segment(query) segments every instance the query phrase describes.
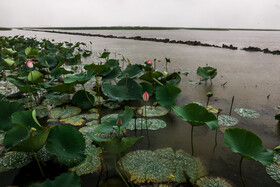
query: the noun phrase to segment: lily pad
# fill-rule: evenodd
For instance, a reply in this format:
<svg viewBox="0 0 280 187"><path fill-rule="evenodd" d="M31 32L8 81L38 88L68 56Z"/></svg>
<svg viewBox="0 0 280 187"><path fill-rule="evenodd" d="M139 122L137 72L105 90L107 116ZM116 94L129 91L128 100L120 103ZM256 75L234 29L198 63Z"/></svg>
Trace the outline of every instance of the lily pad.
<svg viewBox="0 0 280 187"><path fill-rule="evenodd" d="M219 114L218 120L218 124L221 126L225 126L230 127L235 126L237 125L239 121L235 118L234 117L222 114L220 116Z"/></svg>
<svg viewBox="0 0 280 187"><path fill-rule="evenodd" d="M4 156L0 158L0 172L6 171L12 169L20 168L26 165L32 161L32 154L23 152L9 152L4 155Z"/></svg>
<svg viewBox="0 0 280 187"><path fill-rule="evenodd" d="M251 109L241 108L237 108L233 110L235 111L235 112L242 117L247 118L259 118L260 116L261 115L257 112Z"/></svg>
<svg viewBox="0 0 280 187"><path fill-rule="evenodd" d="M55 108L50 111L50 118L65 118L73 116L79 114L81 111L81 109L77 107L71 106L65 105L67 106L59 107Z"/></svg>
<svg viewBox="0 0 280 187"><path fill-rule="evenodd" d="M90 144L86 146L85 152L86 158L84 162L77 166L71 169L73 171L79 176L86 174L88 174L92 173L98 169L101 165L101 163L99 155L100 155L102 151L101 148L98 148L93 145Z"/></svg>
<svg viewBox="0 0 280 187"><path fill-rule="evenodd" d="M206 176L201 178L196 181L196 185L199 187L232 187L232 185L226 180L222 178L218 177L208 177Z"/></svg>
<svg viewBox="0 0 280 187"><path fill-rule="evenodd" d="M60 123L61 122L65 124L69 124L75 126L79 126L83 125L87 120L99 119L98 118L99 115L95 113L91 114L81 114L76 116L72 116L67 118L60 119Z"/></svg>
<svg viewBox="0 0 280 187"><path fill-rule="evenodd" d="M227 129L224 134L224 143L227 147L231 148L232 151L239 154L248 159L257 161L263 164L264 165L269 165L273 163L273 159L274 153L271 151L266 150L262 145L262 142L260 138L251 132L244 129L234 128L230 128L232 129Z"/></svg>
<svg viewBox="0 0 280 187"><path fill-rule="evenodd" d="M129 100L128 89L126 86L119 86L110 84L108 83L104 83L106 84L102 84L102 89L103 93L111 99L114 100L121 102L125 100Z"/></svg>
<svg viewBox="0 0 280 187"><path fill-rule="evenodd" d="M165 121L158 119L147 119L147 122L148 130L157 130L163 128L165 128L167 125ZM137 130L146 129L146 123L144 118L137 118L136 121L136 128ZM127 127L128 130L135 130L135 120L131 120L129 123L129 125Z"/></svg>
<svg viewBox="0 0 280 187"><path fill-rule="evenodd" d="M128 77L126 78L131 78L131 79L135 78L143 72L142 69L141 65L136 64L132 65L127 66L127 68L123 71L121 76L119 77L120 79L123 78Z"/></svg>
<svg viewBox="0 0 280 187"><path fill-rule="evenodd" d="M69 95L65 93L61 94L58 94L53 93L45 95L46 99L42 102L42 105L51 105L58 106L66 103L70 101L69 96Z"/></svg>
<svg viewBox="0 0 280 187"><path fill-rule="evenodd" d="M153 151L143 150L139 150L131 152L126 155L122 158L122 162L125 170L130 176L130 180L136 183L153 182L170 182L170 176L174 176L173 182L186 182L186 177L185 179L184 173L186 173L190 179L191 182L194 183L196 179L204 175L205 174L202 165L200 161L188 154L180 150L175 153L171 148L160 149Z"/></svg>
<svg viewBox="0 0 280 187"><path fill-rule="evenodd" d="M80 128L79 130L85 137L85 139L91 139L90 136L91 135L104 139L110 139L118 136L117 135L116 133L96 133L95 130L98 126L99 125L90 125L92 126L88 126Z"/></svg>
<svg viewBox="0 0 280 187"><path fill-rule="evenodd" d="M278 152L276 152L273 159L274 161L274 163L266 167L267 174L278 183L280 184L280 153Z"/></svg>
<svg viewBox="0 0 280 187"><path fill-rule="evenodd" d="M110 109L116 109L121 107L121 106L118 102L114 101L108 101L102 105Z"/></svg>
<svg viewBox="0 0 280 187"><path fill-rule="evenodd" d="M153 106L146 106L146 109L147 115L145 115L145 106L140 107L137 111L139 113L137 114L143 115L141 116L152 117L163 116L167 114L169 111L163 107L159 106L155 107Z"/></svg>
<svg viewBox="0 0 280 187"><path fill-rule="evenodd" d="M35 108L36 112L36 116L40 118L43 118L48 116L49 112L48 107L46 106L41 105L36 107Z"/></svg>

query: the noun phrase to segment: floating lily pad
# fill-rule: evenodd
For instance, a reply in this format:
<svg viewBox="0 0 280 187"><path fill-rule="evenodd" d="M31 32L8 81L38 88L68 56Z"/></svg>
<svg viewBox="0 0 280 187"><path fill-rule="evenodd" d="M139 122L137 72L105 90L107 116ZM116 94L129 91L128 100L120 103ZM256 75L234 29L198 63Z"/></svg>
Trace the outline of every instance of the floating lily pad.
<svg viewBox="0 0 280 187"><path fill-rule="evenodd" d="M95 130L98 126L96 125L91 125L93 126L88 126L80 128L79 131L84 135L86 139L91 139L87 136L90 134L103 139L110 139L118 136L117 135L116 133L96 133Z"/></svg>
<svg viewBox="0 0 280 187"><path fill-rule="evenodd" d="M84 90L78 90L80 91L76 92L72 99L71 103L74 105L79 107L83 109L84 110L88 110L93 107L95 101L95 97L90 94L89 92L85 92Z"/></svg>
<svg viewBox="0 0 280 187"><path fill-rule="evenodd" d="M0 132L0 145L3 144L4 136L5 138L5 133L4 132Z"/></svg>
<svg viewBox="0 0 280 187"><path fill-rule="evenodd" d="M85 152L86 158L84 162L77 166L71 169L72 171L77 172L75 173L79 176L86 174L89 174L94 172L95 171L100 167L101 163L99 155L102 153L101 148L98 148L93 145L90 144L86 146Z"/></svg>
<svg viewBox="0 0 280 187"><path fill-rule="evenodd" d="M48 107L46 106L41 105L36 107L35 108L36 112L36 116L40 118L43 118L48 116L49 112Z"/></svg>
<svg viewBox="0 0 280 187"><path fill-rule="evenodd" d="M114 101L110 101L103 104L103 105L108 108L111 109L116 109L121 107L121 106L118 102Z"/></svg>
<svg viewBox="0 0 280 187"><path fill-rule="evenodd" d="M274 163L266 167L266 170L269 176L273 179L278 183L280 184L280 153L275 153L273 160L274 160Z"/></svg>
<svg viewBox="0 0 280 187"><path fill-rule="evenodd" d="M73 116L79 114L81 111L81 109L77 107L71 106L65 105L67 106L59 107L55 108L50 111L50 117L53 118L65 118Z"/></svg>
<svg viewBox="0 0 280 187"><path fill-rule="evenodd" d="M134 183L155 182L164 182L169 180L170 173L171 174L175 172L175 168L174 163L170 160L163 158L162 158L157 154L152 151L143 150L139 150L126 154L122 159L124 170L130 174L130 180L136 182Z"/></svg>
<svg viewBox="0 0 280 187"><path fill-rule="evenodd" d="M0 172L6 171L12 169L20 168L26 165L32 161L32 154L23 152L9 152L4 155L4 156L0 158Z"/></svg>
<svg viewBox="0 0 280 187"><path fill-rule="evenodd" d="M257 112L251 109L241 108L237 108L233 110L235 111L235 112L242 117L247 118L259 118L260 116L261 115Z"/></svg>
<svg viewBox="0 0 280 187"><path fill-rule="evenodd" d="M93 114L81 114L76 116L72 116L67 118L60 119L60 122L67 124L69 124L75 126L79 126L83 125L86 121L87 120L99 119L98 118L99 115L95 113L91 113Z"/></svg>
<svg viewBox="0 0 280 187"><path fill-rule="evenodd" d="M162 116L166 115L169 111L163 107L159 106L155 107L151 106L146 106L146 109L147 115L145 115L145 106L140 107L137 111L138 113L139 114L147 117L151 117ZM144 114L144 115L142 114L143 112Z"/></svg>
<svg viewBox="0 0 280 187"><path fill-rule="evenodd" d="M194 81L190 80L188 82L193 85L199 85L199 82Z"/></svg>
<svg viewBox="0 0 280 187"><path fill-rule="evenodd" d="M208 176L200 178L196 181L196 185L199 187L232 187L232 186L229 182L222 178L218 177L206 177Z"/></svg>
<svg viewBox="0 0 280 187"><path fill-rule="evenodd" d="M219 126L224 126L231 127L237 125L239 121L235 118L234 117L222 114L220 116L219 114L218 121Z"/></svg>
<svg viewBox="0 0 280 187"><path fill-rule="evenodd" d="M162 120L158 119L147 119L147 122L148 130L157 130L163 128L167 127L166 126L166 122ZM136 128L137 130L146 129L146 122L144 118L137 118L136 121ZM135 121L134 119L130 121L128 126L127 129L130 130L135 130Z"/></svg>
<svg viewBox="0 0 280 187"><path fill-rule="evenodd" d="M49 94L45 95L46 99L42 102L42 105L53 105L58 106L66 103L70 101L69 96L69 95L65 93L61 94L58 95L58 94L51 93L53 94Z"/></svg>
<svg viewBox="0 0 280 187"><path fill-rule="evenodd" d="M130 180L136 183L153 182L166 182L170 181L170 176L174 176L173 181L181 183L182 182L186 182L186 177L185 179L184 173L186 173L190 179L192 183L198 178L205 174L202 165L200 161L186 153L180 150L175 153L170 147L166 149L160 149L153 151L143 150L139 150L129 153L122 158L122 162L125 170L130 176Z"/></svg>

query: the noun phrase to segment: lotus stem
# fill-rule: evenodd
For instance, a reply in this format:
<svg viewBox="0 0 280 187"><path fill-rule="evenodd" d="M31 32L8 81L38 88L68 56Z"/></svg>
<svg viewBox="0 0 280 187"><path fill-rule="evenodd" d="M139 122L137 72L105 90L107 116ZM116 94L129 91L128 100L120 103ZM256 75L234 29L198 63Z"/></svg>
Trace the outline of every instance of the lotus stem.
<svg viewBox="0 0 280 187"><path fill-rule="evenodd" d="M210 84L212 87L212 79L210 77Z"/></svg>
<svg viewBox="0 0 280 187"><path fill-rule="evenodd" d="M129 179L124 169L123 164L121 159L121 155L119 153L119 159L120 157L119 161L120 161L121 168L126 178ZM132 181L129 180L130 183L132 187L134 187L134 186L132 182Z"/></svg>
<svg viewBox="0 0 280 187"><path fill-rule="evenodd" d="M83 85L84 91L87 98L89 102L90 102L92 106L94 106L93 102L91 100L88 95L85 87L83 83Z"/></svg>
<svg viewBox="0 0 280 187"><path fill-rule="evenodd" d="M114 159L114 166L117 172L122 179L125 183L127 187L129 187L128 183L127 182L121 173L118 169L116 163L116 159Z"/></svg>
<svg viewBox="0 0 280 187"><path fill-rule="evenodd" d="M152 79L159 84L159 85L164 86L162 83L155 78Z"/></svg>
<svg viewBox="0 0 280 187"><path fill-rule="evenodd" d="M149 133L148 132L147 118L146 108L147 102L145 102L145 120L146 126L146 130L148 141L148 145L150 145Z"/></svg>
<svg viewBox="0 0 280 187"><path fill-rule="evenodd" d="M45 177L44 173L42 169L39 161L37 155L33 150L32 152L37 163L39 167L41 173L43 177Z"/></svg>
<svg viewBox="0 0 280 187"><path fill-rule="evenodd" d="M216 129L215 136L215 145L217 145L217 135L218 129Z"/></svg>
<svg viewBox="0 0 280 187"><path fill-rule="evenodd" d="M118 125L118 132L117 133L119 142L121 142L120 133L120 127Z"/></svg>
<svg viewBox="0 0 280 187"><path fill-rule="evenodd" d="M194 151L193 140L193 130L194 126L192 124L191 133L191 143L192 153L192 157L194 155Z"/></svg>
<svg viewBox="0 0 280 187"><path fill-rule="evenodd" d="M233 104L234 102L234 95L232 98L232 102L231 103L229 115L231 116Z"/></svg>
<svg viewBox="0 0 280 187"><path fill-rule="evenodd" d="M242 162L244 157L242 155L240 160L239 167L239 172L242 183L243 187L245 187L245 184L244 179L242 175L242 166L241 168Z"/></svg>
<svg viewBox="0 0 280 187"><path fill-rule="evenodd" d="M207 97L207 102L206 106L208 106L210 99L210 97Z"/></svg>
<svg viewBox="0 0 280 187"><path fill-rule="evenodd" d="M168 72L167 65L167 60L166 62L166 68L165 66L166 72Z"/></svg>

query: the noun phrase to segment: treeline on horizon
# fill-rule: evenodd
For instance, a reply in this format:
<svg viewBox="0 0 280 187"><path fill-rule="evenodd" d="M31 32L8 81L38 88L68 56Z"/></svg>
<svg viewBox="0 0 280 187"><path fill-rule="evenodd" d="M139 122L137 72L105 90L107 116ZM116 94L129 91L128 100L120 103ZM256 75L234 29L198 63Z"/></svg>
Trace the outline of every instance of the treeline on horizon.
<svg viewBox="0 0 280 187"><path fill-rule="evenodd" d="M0 27L0 30L12 30L12 28L2 27Z"/></svg>

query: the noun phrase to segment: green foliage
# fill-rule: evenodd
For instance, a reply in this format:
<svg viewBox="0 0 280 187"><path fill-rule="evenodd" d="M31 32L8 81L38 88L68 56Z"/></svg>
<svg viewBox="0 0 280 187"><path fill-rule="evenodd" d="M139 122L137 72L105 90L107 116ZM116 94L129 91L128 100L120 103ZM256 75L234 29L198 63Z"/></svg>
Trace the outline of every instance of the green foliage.
<svg viewBox="0 0 280 187"><path fill-rule="evenodd" d="M190 103L190 104L180 107L177 106L173 107L173 110L177 116L181 116L184 121L188 121L192 126L198 126L205 125L205 124L211 128L212 130L218 128L218 121L216 117L213 113L209 112L208 112L206 108L196 103Z"/></svg>
<svg viewBox="0 0 280 187"><path fill-rule="evenodd" d="M206 79L214 79L216 77L217 73L217 69L214 68L209 66L205 66L207 67L198 67L197 72L198 75Z"/></svg>
<svg viewBox="0 0 280 187"><path fill-rule="evenodd" d="M156 98L158 103L162 106L168 109L170 109L174 106L176 105L176 100L180 93L181 93L181 89L170 84L168 84L162 87L159 87L156 92Z"/></svg>
<svg viewBox="0 0 280 187"><path fill-rule="evenodd" d="M230 127L231 126L235 126L237 125L239 121L235 118L234 117L222 114L218 116L218 124L224 126Z"/></svg>
<svg viewBox="0 0 280 187"><path fill-rule="evenodd" d="M237 108L233 110L239 115L245 118L259 118L260 116L260 114L255 111L251 109L241 108Z"/></svg>
<svg viewBox="0 0 280 187"><path fill-rule="evenodd" d="M196 181L196 185L199 187L232 187L232 185L224 179L219 177L206 177L208 176L200 178Z"/></svg>
<svg viewBox="0 0 280 187"><path fill-rule="evenodd" d="M15 112L24 110L23 105L17 102L11 102L0 100L0 108L4 109L6 110L1 111L0 114L0 130L7 131L13 127L14 126L11 120L10 116Z"/></svg>
<svg viewBox="0 0 280 187"><path fill-rule="evenodd" d="M126 66L128 67L124 70L119 78L121 79L124 78L128 78L132 79L135 78L140 75L143 71L141 66L137 64L132 65Z"/></svg>
<svg viewBox="0 0 280 187"><path fill-rule="evenodd" d="M268 175L278 183L280 184L280 153L278 152L277 151L274 155L273 162L274 160L274 163L268 166L266 166L266 171Z"/></svg>
<svg viewBox="0 0 280 187"><path fill-rule="evenodd" d="M128 90L128 91L127 95L129 96L129 100L138 100L141 96L142 98L142 89L141 85L140 85L135 81L131 79L127 78L124 78L118 82L117 86L126 86Z"/></svg>
<svg viewBox="0 0 280 187"><path fill-rule="evenodd" d="M111 99L121 102L125 100L129 100L128 89L126 86L119 86L110 84L108 83L104 83L106 84L102 84L102 90L105 95Z"/></svg>
<svg viewBox="0 0 280 187"><path fill-rule="evenodd" d="M79 107L83 109L84 110L88 110L92 108L95 101L94 95L93 97L89 92L82 90L78 90L80 91L76 92L72 99L71 103L74 105Z"/></svg>
<svg viewBox="0 0 280 187"><path fill-rule="evenodd" d="M147 124L148 130L158 130L166 127L167 125L165 121L158 119L147 119ZM144 118L137 118L135 123L135 120L132 120L130 121L128 126L127 127L128 130L135 130L135 124L137 130L146 129L146 122Z"/></svg>
<svg viewBox="0 0 280 187"><path fill-rule="evenodd" d="M56 156L59 162L68 166L71 167L77 166L79 164L84 161L85 157L84 150L85 152L85 140L82 134L73 127L69 126L60 125L52 128L51 132L49 133L49 137L47 141L46 148L49 153Z"/></svg>
<svg viewBox="0 0 280 187"><path fill-rule="evenodd" d="M273 156L274 156L273 152L267 150L262 146L262 142L260 138L251 132L244 129L234 128L230 129L227 129L224 134L224 143L227 147L231 148L232 151L239 154L248 159L257 161L263 164L264 165L269 165L273 163Z"/></svg>
<svg viewBox="0 0 280 187"><path fill-rule="evenodd" d="M33 82L31 83L40 82L38 81L42 82L43 81L42 77L42 73L38 72L40 71L35 70L33 71L31 71L28 75L28 81Z"/></svg>
<svg viewBox="0 0 280 187"><path fill-rule="evenodd" d="M62 173L62 174L58 176L52 181L48 179L46 180L41 184L32 184L30 187L64 187L81 187L80 178L73 172L70 172L66 173Z"/></svg>
<svg viewBox="0 0 280 187"><path fill-rule="evenodd" d="M50 111L50 117L53 118L65 118L73 116L79 114L81 111L81 109L77 107L71 106L65 105L67 106L59 107L55 108Z"/></svg>
<svg viewBox="0 0 280 187"><path fill-rule="evenodd" d="M93 78L93 71L89 70L91 71L87 71L87 73L81 73L73 75L69 75L64 78L64 83L75 83L84 84L88 81Z"/></svg>
<svg viewBox="0 0 280 187"><path fill-rule="evenodd" d="M138 113L139 114L143 116L150 117L155 117L162 116L166 115L169 111L163 107L159 106L146 106L146 114L145 111L145 106L140 107L137 111Z"/></svg>

